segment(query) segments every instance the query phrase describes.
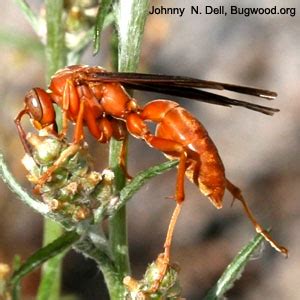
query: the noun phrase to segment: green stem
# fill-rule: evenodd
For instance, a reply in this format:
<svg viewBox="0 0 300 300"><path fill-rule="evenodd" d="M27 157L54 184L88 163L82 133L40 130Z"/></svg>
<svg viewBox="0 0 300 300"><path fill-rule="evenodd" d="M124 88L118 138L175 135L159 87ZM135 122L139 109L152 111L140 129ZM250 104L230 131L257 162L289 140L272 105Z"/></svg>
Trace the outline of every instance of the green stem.
<svg viewBox="0 0 300 300"><path fill-rule="evenodd" d="M124 205L109 221L109 235L110 245L112 252L113 258L118 271L122 278L130 273L130 267L128 251L128 236L127 229L126 212L126 208ZM120 192L125 185L126 181L125 175L119 163L122 153L122 149L125 145L121 142L112 139L110 143L109 166L115 174L115 180L116 184L115 186L116 192Z"/></svg>
<svg viewBox="0 0 300 300"><path fill-rule="evenodd" d="M50 211L48 205L44 203L39 200L32 197L20 186L13 175L9 170L7 164L6 164L2 153L0 150L0 177L3 181L3 182L7 184L8 188L19 197L22 202L23 202L31 208L36 212L48 218L60 223L60 225L69 230L70 230L74 227L74 223L72 220L68 220Z"/></svg>
<svg viewBox="0 0 300 300"><path fill-rule="evenodd" d="M109 228L109 244L115 267L118 274L119 281L116 281L114 285L107 284L107 287L111 296L111 300L116 299L116 300L124 297L124 292L123 279L125 276L130 274L130 267L128 243L128 235L127 220L126 207L124 206L112 217L108 220ZM115 173L115 192L118 193L123 189L126 183L126 178L123 170L120 164L120 159L123 154L122 152L127 146L126 138L124 141L118 141L111 139L109 146L109 168ZM117 62L118 56L118 47L112 48L112 60ZM116 32L112 36L113 42L116 47L118 43ZM107 278L107 273L103 275Z"/></svg>
<svg viewBox="0 0 300 300"><path fill-rule="evenodd" d="M5 182L12 192L16 193L21 200L23 202L30 206L33 209L44 216L47 216L49 212L49 209L47 205L31 197L18 183L15 179L15 178L11 173L8 168L4 160L3 154L0 151L0 176L4 182Z"/></svg>
<svg viewBox="0 0 300 300"><path fill-rule="evenodd" d="M66 59L65 35L62 17L63 9L63 0L45 0L46 12L47 34L46 52L47 72L47 85L50 80L51 76L59 69L65 66Z"/></svg>
<svg viewBox="0 0 300 300"><path fill-rule="evenodd" d="M47 33L47 41L45 51L46 51L47 73L46 77L48 83L51 77L57 70L65 65L66 59L66 54L64 34L64 29L62 17L63 9L63 0L45 0L46 11ZM51 259L44 264L42 270L42 278L38 293L38 300L48 299L52 300L56 300L60 299L60 290L61 266L63 254ZM62 234L63 230L60 225L49 220L45 219L44 224L44 237L43 244L44 246L56 239Z"/></svg>
<svg viewBox="0 0 300 300"><path fill-rule="evenodd" d="M140 1L134 0L130 1L120 0L115 7L118 33L118 55L114 55L118 57L118 71L128 72L132 72L136 71L139 62L140 48L145 22L147 15L148 0ZM118 273L123 277L130 274L130 268L128 248L127 219L126 221L126 206L124 205L109 221L109 237L112 254ZM109 167L115 172L116 188L116 192L119 193L126 183L126 175L120 164L121 158L125 161L124 154L124 150L127 145L126 141L120 141L111 140L110 144ZM124 296L124 288L122 288L118 297L112 299L122 299Z"/></svg>
<svg viewBox="0 0 300 300"><path fill-rule="evenodd" d="M42 271L42 278L39 287L38 291L37 300L60 300L60 293L61 271L61 265L64 253L61 254L57 255L49 260L43 264ZM61 226L53 221L45 218L44 223L44 227L43 246L48 245L63 234L63 230Z"/></svg>
<svg viewBox="0 0 300 300"><path fill-rule="evenodd" d="M85 256L94 260L95 260L99 268L103 274L104 278L111 300L119 300L124 299L123 294L124 296L124 290L122 282L122 278L119 273L111 259L104 251L96 247L94 243L87 237L86 237L75 244L74 249L80 252Z"/></svg>
<svg viewBox="0 0 300 300"><path fill-rule="evenodd" d="M22 11L36 33L39 34L40 28L40 24L38 15L33 11L27 2L28 1L22 0L15 0L15 1L19 6Z"/></svg>

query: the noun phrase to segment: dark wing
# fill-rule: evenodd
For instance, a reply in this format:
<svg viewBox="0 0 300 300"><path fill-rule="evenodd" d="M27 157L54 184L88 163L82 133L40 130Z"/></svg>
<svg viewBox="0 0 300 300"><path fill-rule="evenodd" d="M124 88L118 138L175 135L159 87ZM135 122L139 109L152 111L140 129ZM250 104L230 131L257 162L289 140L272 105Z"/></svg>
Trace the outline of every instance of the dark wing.
<svg viewBox="0 0 300 300"><path fill-rule="evenodd" d="M226 106L240 106L269 115L272 115L280 110L268 107L230 98L220 95L197 89L198 88L221 90L226 90L259 97L271 100L276 98L277 94L271 91L249 87L204 80L187 77L152 74L135 73L101 72L86 73L84 80L90 81L113 82L118 82L126 88L155 92L176 96L198 100L203 102Z"/></svg>

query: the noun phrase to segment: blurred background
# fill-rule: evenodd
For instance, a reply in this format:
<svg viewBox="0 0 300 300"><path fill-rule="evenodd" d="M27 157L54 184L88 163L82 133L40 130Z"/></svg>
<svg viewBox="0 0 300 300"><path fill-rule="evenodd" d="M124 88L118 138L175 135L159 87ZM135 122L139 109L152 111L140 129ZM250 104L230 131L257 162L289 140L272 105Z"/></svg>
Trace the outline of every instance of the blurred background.
<svg viewBox="0 0 300 300"><path fill-rule="evenodd" d="M266 227L272 226L272 237L290 249L289 259L285 259L266 243L248 265L242 277L227 295L228 299L292 299L299 299L300 257L300 207L299 194L300 190L299 121L300 108L299 93L300 61L299 57L300 35L299 1L287 0L283 2L251 0L235 1L173 1L151 1L150 5L170 7L186 7L186 13L181 17L174 15L151 15L147 21L139 71L155 73L182 75L223 82L260 87L276 91L279 95L276 101L268 104L266 100L254 99L259 103L279 108L280 112L271 117L241 108L225 108L183 99L174 99L200 119L217 146L225 166L228 178L243 190L244 195L259 221ZM241 248L254 236L255 232L238 202L230 208L231 195L226 194L224 198L224 208L217 211L195 186L186 181L186 201L176 229L172 252L172 260L181 266L180 276L184 296L188 299L201 299ZM12 120L22 107L25 92L35 86L45 87L44 73L45 69L43 53L36 37L14 1L2 1L0 13L1 20L0 37L0 61L2 70L0 84L1 105L0 114L0 145L10 169L24 187L32 190L25 177L26 173L20 162L24 152ZM165 198L174 193L176 169L152 180L139 191L128 205L130 252L134 277L141 277L148 263L161 252L170 216L174 207L174 202ZM40 247L42 238L42 219L19 201L1 181L0 186L0 261L10 263L15 253L25 258ZM77 299L108 299L102 279L93 262L71 251L66 257L63 281L64 294L76 295ZM287 7L296 8L296 15L227 16L217 15L191 15L188 10L191 5L226 5L238 5L244 7ZM148 147L141 141L130 139L129 152L129 172L132 176L139 171L165 160L162 154ZM109 67L108 46L104 46L101 56L92 57L90 47L81 63ZM90 147L94 149L96 168L102 169L107 163L107 146L98 144L89 138ZM33 299L40 273L36 272L24 281L24 299ZM159 95L136 93L135 97L142 104L151 99L160 98ZM41 8L41 1L29 1L37 10ZM104 37L103 45L109 37L108 30ZM237 96L228 92L228 96Z"/></svg>

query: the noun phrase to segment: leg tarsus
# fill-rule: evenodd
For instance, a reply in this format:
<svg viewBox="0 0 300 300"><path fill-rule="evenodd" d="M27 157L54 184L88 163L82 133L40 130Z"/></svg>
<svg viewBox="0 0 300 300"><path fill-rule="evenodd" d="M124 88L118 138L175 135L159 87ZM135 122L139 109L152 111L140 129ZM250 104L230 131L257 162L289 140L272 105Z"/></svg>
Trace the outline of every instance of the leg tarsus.
<svg viewBox="0 0 300 300"><path fill-rule="evenodd" d="M154 282L150 289L150 293L156 293L159 288L167 272L169 265L169 257L168 259L165 255L165 253L160 253L157 258L155 263L156 263L157 268L159 271L158 278Z"/></svg>
<svg viewBox="0 0 300 300"><path fill-rule="evenodd" d="M264 238L267 242L268 241L271 246L279 252L281 252L283 255L288 256L288 250L284 247L278 244L271 236L268 231L261 226L256 220L252 212L248 206L242 194L240 189L234 185L227 179L226 180L226 186L227 190L231 193L233 197L241 202L245 212L247 216L253 225L257 233L261 234Z"/></svg>

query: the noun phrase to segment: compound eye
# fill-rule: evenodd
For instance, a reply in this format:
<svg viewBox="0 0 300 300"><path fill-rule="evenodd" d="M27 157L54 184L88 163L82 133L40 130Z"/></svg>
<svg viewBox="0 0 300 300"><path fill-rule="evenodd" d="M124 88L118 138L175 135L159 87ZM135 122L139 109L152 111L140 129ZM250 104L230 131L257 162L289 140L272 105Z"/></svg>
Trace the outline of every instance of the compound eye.
<svg viewBox="0 0 300 300"><path fill-rule="evenodd" d="M42 120L43 116L43 112L40 100L37 92L36 89L32 89L26 94L25 99L26 108L28 109L28 112L33 119L40 122Z"/></svg>

